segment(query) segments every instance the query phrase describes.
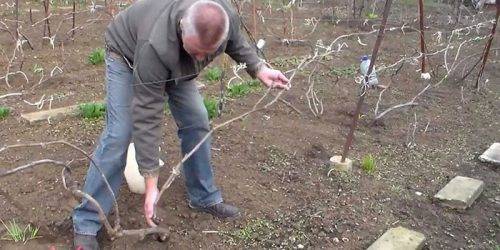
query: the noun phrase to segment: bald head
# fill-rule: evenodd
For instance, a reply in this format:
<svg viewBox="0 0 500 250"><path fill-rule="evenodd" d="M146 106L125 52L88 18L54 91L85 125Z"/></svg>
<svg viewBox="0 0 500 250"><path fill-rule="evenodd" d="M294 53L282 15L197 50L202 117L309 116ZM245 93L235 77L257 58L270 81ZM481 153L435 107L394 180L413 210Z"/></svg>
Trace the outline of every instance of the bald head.
<svg viewBox="0 0 500 250"><path fill-rule="evenodd" d="M229 18L222 6L215 2L206 0L202 0L196 2L186 10L181 22L182 36L193 36L199 38L199 45L208 48L218 47L227 36L229 28Z"/></svg>

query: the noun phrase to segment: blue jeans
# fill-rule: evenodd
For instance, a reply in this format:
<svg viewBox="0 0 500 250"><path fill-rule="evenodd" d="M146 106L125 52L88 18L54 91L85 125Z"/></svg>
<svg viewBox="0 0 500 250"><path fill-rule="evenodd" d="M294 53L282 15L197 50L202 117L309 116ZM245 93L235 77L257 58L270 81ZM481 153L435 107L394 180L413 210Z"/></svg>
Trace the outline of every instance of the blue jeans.
<svg viewBox="0 0 500 250"><path fill-rule="evenodd" d="M133 91L133 73L124 60L111 55L107 52L105 61L106 65L106 92L107 100L106 125L93 156L94 162L101 168L116 196L123 181L123 174L128 146L131 140L132 125L131 106ZM169 106L178 128L178 135L181 141L181 148L183 155L189 152L209 131L209 124L208 115L194 81L188 81L180 83L168 83L166 88ZM210 163L210 152L211 148L209 139L183 164L183 172L190 202L192 206L204 207L213 205L222 202L221 194L214 183L212 167ZM73 210L73 217L74 233L88 235L96 235L102 226L96 208L84 198L81 203ZM97 200L108 215L113 205L113 199L101 175L92 162L88 170L83 190ZM142 207L141 203L136 205ZM122 213L127 211L121 210Z"/></svg>

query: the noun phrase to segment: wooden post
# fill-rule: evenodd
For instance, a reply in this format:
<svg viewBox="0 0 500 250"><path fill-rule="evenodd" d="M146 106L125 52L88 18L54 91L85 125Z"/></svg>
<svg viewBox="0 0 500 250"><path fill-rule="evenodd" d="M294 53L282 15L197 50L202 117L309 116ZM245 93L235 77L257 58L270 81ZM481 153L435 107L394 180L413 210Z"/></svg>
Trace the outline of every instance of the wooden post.
<svg viewBox="0 0 500 250"><path fill-rule="evenodd" d="M500 14L500 0L496 0L496 15L492 30L489 38L486 44L482 58L483 59L482 63L476 82L475 88L479 90L479 83L481 79L484 72L484 70L489 54L492 42L493 41Z"/></svg>
<svg viewBox="0 0 500 250"><path fill-rule="evenodd" d="M460 20L461 12L460 8L463 1L464 0L455 0L456 7L455 5L456 12L455 15L456 13L455 20L455 25L459 25L458 24Z"/></svg>
<svg viewBox="0 0 500 250"><path fill-rule="evenodd" d="M356 19L356 0L353 0L353 19Z"/></svg>
<svg viewBox="0 0 500 250"><path fill-rule="evenodd" d="M253 22L253 35L256 39L257 37L257 19L256 14L257 16L256 5L256 0L253 0L252 2L252 6Z"/></svg>
<svg viewBox="0 0 500 250"><path fill-rule="evenodd" d="M49 10L50 5L49 0L44 0L44 5L45 17L44 32L44 36L46 35L45 31L47 30L48 34L48 37L51 37L50 22L48 17L49 17L50 8Z"/></svg>
<svg viewBox="0 0 500 250"><path fill-rule="evenodd" d="M32 13L32 9L30 6L29 10L29 14L30 24L31 24L35 23L33 21Z"/></svg>
<svg viewBox="0 0 500 250"><path fill-rule="evenodd" d="M370 74L372 73L376 59L377 59L379 49L383 40L385 32L385 29L390 10L392 4L392 0L386 0L384 9L382 22L379 30L377 39L372 52L371 61L366 75L364 81L368 82ZM341 161L343 163L347 157L348 153L353 141L354 137L354 132L356 128L358 120L359 120L359 116L361 109L367 90L363 87L361 91L361 95L359 97L348 136L344 145Z"/></svg>
<svg viewBox="0 0 500 250"><path fill-rule="evenodd" d="M419 0L419 4L420 24L420 44L422 57L421 58L421 74L426 73L426 56L425 45L424 26L424 7L423 0Z"/></svg>
<svg viewBox="0 0 500 250"><path fill-rule="evenodd" d="M72 33L71 37L74 43L75 30L75 26L76 10L76 0L73 0L73 5L72 22Z"/></svg>
<svg viewBox="0 0 500 250"><path fill-rule="evenodd" d="M15 36L16 42L19 38L19 0L16 0L15 3L16 22L15 25Z"/></svg>

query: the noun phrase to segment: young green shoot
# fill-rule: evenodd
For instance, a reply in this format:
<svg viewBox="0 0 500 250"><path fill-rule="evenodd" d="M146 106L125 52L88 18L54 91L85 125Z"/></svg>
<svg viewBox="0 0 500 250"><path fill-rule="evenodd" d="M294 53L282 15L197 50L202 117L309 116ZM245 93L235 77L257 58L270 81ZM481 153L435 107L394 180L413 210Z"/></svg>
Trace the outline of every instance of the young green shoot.
<svg viewBox="0 0 500 250"><path fill-rule="evenodd" d="M33 67L33 73L38 74L43 73L44 69L43 67L37 64L36 63Z"/></svg>
<svg viewBox="0 0 500 250"><path fill-rule="evenodd" d="M96 65L102 64L105 60L105 50L102 48L97 48L93 50L88 57L89 64Z"/></svg>
<svg viewBox="0 0 500 250"><path fill-rule="evenodd" d="M4 119L6 117L10 114L10 110L9 108L4 106L0 106L0 120Z"/></svg>
<svg viewBox="0 0 500 250"><path fill-rule="evenodd" d="M375 13L368 13L367 16L368 19L377 19L379 16Z"/></svg>
<svg viewBox="0 0 500 250"><path fill-rule="evenodd" d="M361 163L361 167L365 172L370 174L374 172L376 168L376 162L374 158L371 154L367 154L369 155L364 156Z"/></svg>

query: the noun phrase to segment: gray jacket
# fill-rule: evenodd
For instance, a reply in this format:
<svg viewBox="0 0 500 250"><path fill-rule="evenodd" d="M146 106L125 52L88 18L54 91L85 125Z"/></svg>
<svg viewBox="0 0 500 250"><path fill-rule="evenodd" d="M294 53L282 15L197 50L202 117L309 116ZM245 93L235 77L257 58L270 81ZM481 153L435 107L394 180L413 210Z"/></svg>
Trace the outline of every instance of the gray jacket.
<svg viewBox="0 0 500 250"><path fill-rule="evenodd" d="M253 49L247 42L240 31L240 20L232 6L226 0L212 0L224 7L230 19L230 26L227 40L223 42L214 55L210 55L204 62L197 62L182 49L179 26L180 19L187 8L197 0L139 0L117 15L107 29L105 36L107 46L113 51L122 55L132 64L135 78L134 87L134 95L132 103L133 130L132 134L136 149L136 158L140 167L140 171L143 176L157 175L159 170L159 154L158 149L162 134L161 127L164 109L166 84L182 84L182 82L194 79L204 67L210 63L216 56L224 52L238 63L246 63L248 72L253 78L262 63Z"/></svg>

